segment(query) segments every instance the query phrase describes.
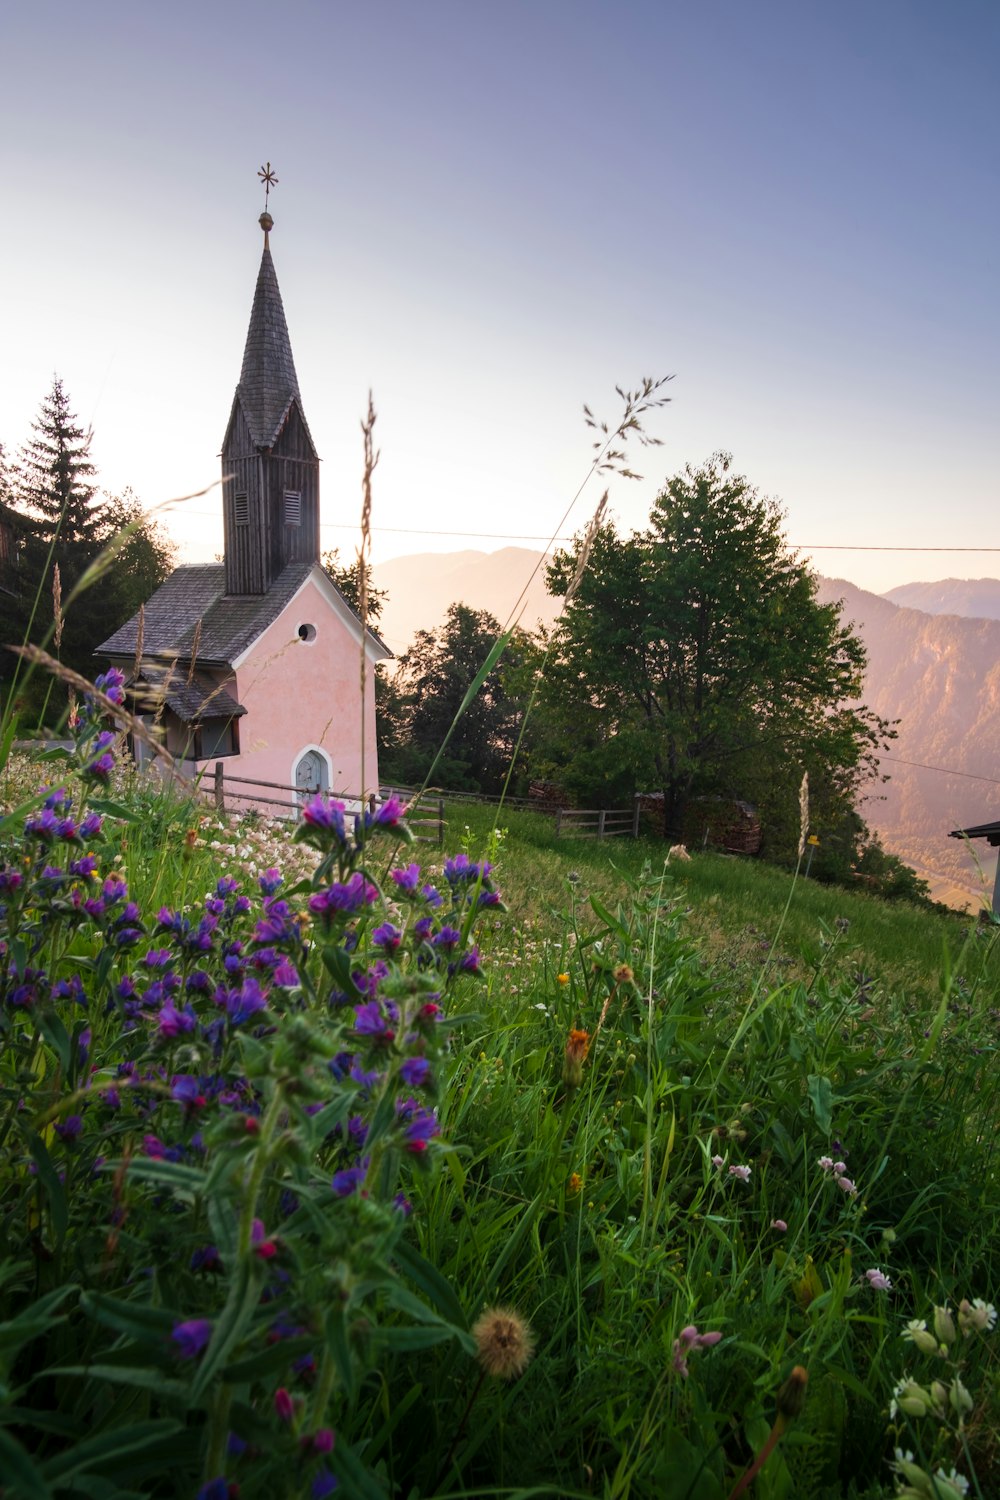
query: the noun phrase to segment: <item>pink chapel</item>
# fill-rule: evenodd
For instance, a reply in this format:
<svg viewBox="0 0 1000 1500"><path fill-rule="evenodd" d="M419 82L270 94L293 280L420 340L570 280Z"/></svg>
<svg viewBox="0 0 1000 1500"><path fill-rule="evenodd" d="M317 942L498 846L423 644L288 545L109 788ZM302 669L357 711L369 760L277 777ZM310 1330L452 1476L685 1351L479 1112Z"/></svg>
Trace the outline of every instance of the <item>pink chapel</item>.
<svg viewBox="0 0 1000 1500"><path fill-rule="evenodd" d="M282 302L269 245L272 217L263 213L264 245L241 369L222 448L224 562L177 567L137 614L105 641L96 654L125 670L129 693L147 723L158 722L165 746L185 775L211 774L220 760L225 775L306 791L328 790L354 801L378 788L373 668L392 653L362 621L320 565L319 460L304 414ZM365 686L361 687L361 648L365 653Z"/></svg>

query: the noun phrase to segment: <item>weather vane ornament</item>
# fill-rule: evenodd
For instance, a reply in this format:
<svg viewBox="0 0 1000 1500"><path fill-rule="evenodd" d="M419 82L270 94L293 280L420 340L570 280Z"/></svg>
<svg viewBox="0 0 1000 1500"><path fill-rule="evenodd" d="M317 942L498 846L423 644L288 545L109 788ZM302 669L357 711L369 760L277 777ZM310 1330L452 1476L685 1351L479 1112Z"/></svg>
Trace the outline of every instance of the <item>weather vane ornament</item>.
<svg viewBox="0 0 1000 1500"><path fill-rule="evenodd" d="M268 212L268 200L270 188L277 185L278 181L269 161L262 167L258 171L258 176L265 188L265 212Z"/></svg>

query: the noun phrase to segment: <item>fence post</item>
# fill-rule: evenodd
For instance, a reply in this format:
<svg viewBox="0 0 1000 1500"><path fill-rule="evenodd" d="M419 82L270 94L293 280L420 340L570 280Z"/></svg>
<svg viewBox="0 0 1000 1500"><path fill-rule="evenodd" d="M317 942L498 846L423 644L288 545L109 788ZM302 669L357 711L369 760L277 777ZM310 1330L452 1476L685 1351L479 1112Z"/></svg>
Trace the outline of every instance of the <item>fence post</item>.
<svg viewBox="0 0 1000 1500"><path fill-rule="evenodd" d="M560 806L555 810L555 837L559 839L561 832L562 814L563 810Z"/></svg>
<svg viewBox="0 0 1000 1500"><path fill-rule="evenodd" d="M445 820L444 816L445 806L443 798L438 798L438 840L439 850L443 850L445 837Z"/></svg>
<svg viewBox="0 0 1000 1500"><path fill-rule="evenodd" d="M222 761L217 761L215 765L214 778L214 799L216 808L220 812L225 812L224 791L224 769Z"/></svg>
<svg viewBox="0 0 1000 1500"><path fill-rule="evenodd" d="M605 828L606 810L602 809L598 814L597 838L600 840L605 836Z"/></svg>
<svg viewBox="0 0 1000 1500"><path fill-rule="evenodd" d="M634 802L633 820L632 827L632 838L638 838L639 834L640 810L638 798L636 798Z"/></svg>

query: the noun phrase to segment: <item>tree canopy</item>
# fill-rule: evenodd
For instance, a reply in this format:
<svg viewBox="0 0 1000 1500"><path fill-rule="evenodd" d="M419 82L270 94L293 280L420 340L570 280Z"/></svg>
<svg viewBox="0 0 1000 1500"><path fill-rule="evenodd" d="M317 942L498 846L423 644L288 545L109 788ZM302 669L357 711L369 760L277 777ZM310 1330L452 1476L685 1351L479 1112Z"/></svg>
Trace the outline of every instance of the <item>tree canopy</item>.
<svg viewBox="0 0 1000 1500"><path fill-rule="evenodd" d="M360 614L361 596L360 584L362 575L359 558L347 563L341 563L338 547L322 553L321 566L354 610ZM365 563L365 574L367 585L367 624L376 630L388 595L388 591L376 589L373 585L370 565Z"/></svg>
<svg viewBox="0 0 1000 1500"><path fill-rule="evenodd" d="M88 439L72 410L61 380L56 376L16 462L7 469L5 501L10 558L0 593L0 648L29 641L53 649L65 664L90 677L99 669L93 654L97 646L138 609L171 570L174 546L129 490L117 497L99 494ZM10 652L0 651L0 679L19 682L18 699L26 720L44 710L48 719L58 718L66 698L37 677L29 685Z"/></svg>
<svg viewBox="0 0 1000 1500"><path fill-rule="evenodd" d="M840 623L837 607L818 602L814 576L786 545L781 508L732 472L730 456L718 453L699 469L689 467L669 481L653 507L647 528L625 539L607 524L597 532L583 576L557 624L543 691L547 714L563 732L550 737L555 775L589 784L591 793L663 792L666 831L681 837L690 798L707 793L749 799L767 808L774 828L793 801L803 769L808 769L820 796L841 814L876 768L877 748L892 730L858 702L866 656L860 639ZM578 565L579 546L556 555L547 575L551 593L565 593Z"/></svg>
<svg viewBox="0 0 1000 1500"><path fill-rule="evenodd" d="M382 681L379 705L379 754L382 777L409 785L423 780L441 747L470 686L474 682L501 633L499 623L490 613L460 603L452 604L441 627L419 631L411 647L400 657L395 675ZM461 717L435 771L435 780L455 790L499 792L512 757L524 700L509 684L525 653L534 650L530 639L516 631L499 662L488 672L478 693Z"/></svg>

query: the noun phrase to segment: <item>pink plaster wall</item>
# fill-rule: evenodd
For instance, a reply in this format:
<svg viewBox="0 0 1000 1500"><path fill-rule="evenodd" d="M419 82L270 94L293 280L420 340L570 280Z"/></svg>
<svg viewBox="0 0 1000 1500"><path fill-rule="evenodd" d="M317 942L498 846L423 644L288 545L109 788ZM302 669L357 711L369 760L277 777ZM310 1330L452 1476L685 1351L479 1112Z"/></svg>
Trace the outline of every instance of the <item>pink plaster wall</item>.
<svg viewBox="0 0 1000 1500"><path fill-rule="evenodd" d="M364 705L364 769L362 782L360 659L360 643L317 583L310 579L292 602L260 638L237 669L235 695L247 711L239 723L240 754L223 759L225 776L240 776L292 786L295 761L306 748L320 747L331 758L330 788L333 793L356 796L377 788L378 776L375 728L374 662L369 658ZM302 623L316 626L316 639L308 644L297 637Z"/></svg>

